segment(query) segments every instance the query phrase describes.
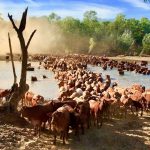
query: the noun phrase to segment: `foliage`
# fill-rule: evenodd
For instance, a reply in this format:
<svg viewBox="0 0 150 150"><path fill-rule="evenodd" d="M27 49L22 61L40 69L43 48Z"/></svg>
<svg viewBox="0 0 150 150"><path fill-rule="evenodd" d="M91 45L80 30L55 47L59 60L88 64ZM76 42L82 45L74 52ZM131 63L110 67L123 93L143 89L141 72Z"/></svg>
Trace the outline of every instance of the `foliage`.
<svg viewBox="0 0 150 150"><path fill-rule="evenodd" d="M148 18L144 18L144 17L139 20L138 20L134 18L127 19L125 15L123 14L118 14L114 20L110 21L103 21L99 19L98 20L97 12L90 10L91 11L86 11L83 15L83 20L81 20L71 17L62 18L58 17L55 13L51 13L48 18L49 18L50 23L57 23L60 27L64 34L65 35L63 35L66 40L64 44L64 51L70 52L73 53L86 53L99 54L106 53L111 55L122 54L127 54L134 53L138 54L141 52L142 48L142 42L143 38L146 34L150 33L150 21Z"/></svg>
<svg viewBox="0 0 150 150"><path fill-rule="evenodd" d="M51 22L55 22L61 19L62 18L55 13L53 12L48 16L48 20Z"/></svg>
<svg viewBox="0 0 150 150"><path fill-rule="evenodd" d="M145 40L145 36L150 33L150 21L149 19L144 17L140 19L130 18L129 19L123 14L119 14L113 19L115 20L101 20L96 11L92 10L88 10L90 11L86 11L83 15L83 19L81 20L78 19L70 16L63 18L61 18L58 13L53 12L47 16L43 16L48 20L49 25L50 24L49 28L54 27L59 30L57 34L61 33L60 34L59 39L55 41L59 46L59 48L55 47L51 48L50 52L70 53L89 53L96 54L100 55L105 53L106 54L110 55L125 54L129 55L130 54L139 54L144 51L146 54L148 50L146 50L147 46L146 47L144 42ZM0 21L4 23L6 23L2 20L1 13L0 15ZM38 19L37 16L36 19Z"/></svg>
<svg viewBox="0 0 150 150"><path fill-rule="evenodd" d="M143 45L143 53L148 54L150 55L150 33L148 34L146 34L143 39L142 41Z"/></svg>
<svg viewBox="0 0 150 150"><path fill-rule="evenodd" d="M130 47L133 42L132 34L131 31L127 30L125 30L123 34L118 38L119 44L118 50L119 48L120 50L120 52L125 53L127 53Z"/></svg>

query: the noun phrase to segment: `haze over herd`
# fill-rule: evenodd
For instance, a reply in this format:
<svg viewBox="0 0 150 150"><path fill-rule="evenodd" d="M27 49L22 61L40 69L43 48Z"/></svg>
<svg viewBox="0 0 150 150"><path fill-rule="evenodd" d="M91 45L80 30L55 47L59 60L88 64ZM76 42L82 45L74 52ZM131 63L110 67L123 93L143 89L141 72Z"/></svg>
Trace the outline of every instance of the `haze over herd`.
<svg viewBox="0 0 150 150"><path fill-rule="evenodd" d="M144 17L140 19L128 18L123 14L118 14L114 20L100 20L96 11L91 10L84 12L82 20L71 17L62 18L54 12L47 16L27 18L28 10L28 6L22 14L20 21L13 18L15 17L8 13L8 20L4 19L0 14L0 90L0 149L5 150L26 150L30 149L37 150L102 150L150 150L150 20ZM26 1L33 4L36 6L34 1Z"/></svg>

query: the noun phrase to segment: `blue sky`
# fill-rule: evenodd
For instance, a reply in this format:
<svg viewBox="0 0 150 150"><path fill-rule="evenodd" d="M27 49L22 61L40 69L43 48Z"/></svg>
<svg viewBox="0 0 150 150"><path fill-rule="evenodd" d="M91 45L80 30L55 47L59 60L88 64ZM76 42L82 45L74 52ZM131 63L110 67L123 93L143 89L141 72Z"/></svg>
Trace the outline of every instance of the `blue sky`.
<svg viewBox="0 0 150 150"><path fill-rule="evenodd" d="M29 16L39 16L48 15L52 12L58 13L57 14L62 17L71 16L72 16L76 18L82 19L83 15L84 12L88 10L95 10L98 14L98 18L105 19L114 19L117 14L121 13L125 14L127 18L135 18L140 19L141 17L145 17L150 18L150 3L148 4L144 3L143 0L0 0L0 12L4 18L7 18L8 11L11 15L12 13L16 19L20 17L23 10L28 6L29 8Z"/></svg>

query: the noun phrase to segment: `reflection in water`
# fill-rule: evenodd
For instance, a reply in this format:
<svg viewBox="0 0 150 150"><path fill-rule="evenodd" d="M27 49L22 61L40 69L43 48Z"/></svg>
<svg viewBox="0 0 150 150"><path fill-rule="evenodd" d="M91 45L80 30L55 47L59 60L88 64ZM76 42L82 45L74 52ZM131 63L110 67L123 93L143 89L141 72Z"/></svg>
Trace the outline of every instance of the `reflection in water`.
<svg viewBox="0 0 150 150"><path fill-rule="evenodd" d="M38 62L32 62L32 66L35 67L35 71L28 71L27 74L27 82L30 86L30 91L34 92L35 93L39 94L43 96L47 99L48 98L56 98L58 97L58 93L59 89L58 90L57 82L54 78L54 76L53 72L48 70L42 69L38 69ZM10 88L13 83L13 74L12 69L11 62L0 61L0 88ZM19 62L15 62L16 72L18 80L20 77L21 67L21 63ZM31 77L32 75L37 77L38 81L36 82L31 82ZM45 75L49 78L43 79L42 75ZM19 83L19 80L18 81Z"/></svg>
<svg viewBox="0 0 150 150"><path fill-rule="evenodd" d="M147 88L150 88L150 75L147 75L137 74L134 72L125 71L124 74L124 76L119 75L117 69L111 69L113 70L108 69L105 71L100 67L96 66L88 65L88 70L89 70L96 73L102 73L102 74L105 79L105 75L107 75L107 74L111 76L112 82L117 82L119 86L124 87L129 87L134 84L137 83L143 85Z"/></svg>

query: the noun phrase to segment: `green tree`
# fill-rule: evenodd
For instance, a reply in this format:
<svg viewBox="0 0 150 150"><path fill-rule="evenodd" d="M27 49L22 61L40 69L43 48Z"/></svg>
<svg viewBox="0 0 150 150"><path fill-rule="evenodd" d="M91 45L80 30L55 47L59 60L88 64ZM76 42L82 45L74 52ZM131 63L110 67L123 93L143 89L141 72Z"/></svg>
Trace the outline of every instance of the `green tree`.
<svg viewBox="0 0 150 150"><path fill-rule="evenodd" d="M97 12L90 10L91 11L86 11L83 15L83 19L82 26L83 28L82 33L89 36L90 37L95 37L98 31L99 33L100 29L99 31L100 27L99 29L100 25L100 24L97 17Z"/></svg>
<svg viewBox="0 0 150 150"><path fill-rule="evenodd" d="M133 42L132 34L131 31L127 30L125 30L123 34L118 38L119 44L119 48L121 53L123 53L127 54L130 47Z"/></svg>
<svg viewBox="0 0 150 150"><path fill-rule="evenodd" d="M112 21L112 29L111 27L112 32L113 32L118 35L124 34L123 33L126 28L126 20L125 15L121 14L118 14L115 19L113 23Z"/></svg>
<svg viewBox="0 0 150 150"><path fill-rule="evenodd" d="M88 11L87 11L82 15L84 16L83 20L96 21L98 20L97 16L97 12L92 10Z"/></svg>
<svg viewBox="0 0 150 150"><path fill-rule="evenodd" d="M140 54L140 55L145 54L150 54L150 33L148 34L146 34L143 39L142 41L143 47L143 49L141 53Z"/></svg>
<svg viewBox="0 0 150 150"><path fill-rule="evenodd" d="M75 34L80 32L80 26L81 28L80 20L78 19L76 19L72 17L68 17L64 18L60 23L60 27L61 26L64 32L69 33L74 33L72 34L76 33Z"/></svg>
<svg viewBox="0 0 150 150"><path fill-rule="evenodd" d="M140 26L141 26L144 33L144 34L149 33L150 33L150 20L147 18L144 17L140 19Z"/></svg>
<svg viewBox="0 0 150 150"><path fill-rule="evenodd" d="M53 12L48 16L48 20L51 22L55 22L61 19L62 18L55 13Z"/></svg>
<svg viewBox="0 0 150 150"><path fill-rule="evenodd" d="M140 21L133 18L129 19L128 18L127 23L128 29L130 30L132 34L133 42L131 45L130 50L131 50L131 54L137 54L141 51L142 45L142 40L145 34L144 35L144 30L142 26L141 27L141 23Z"/></svg>

